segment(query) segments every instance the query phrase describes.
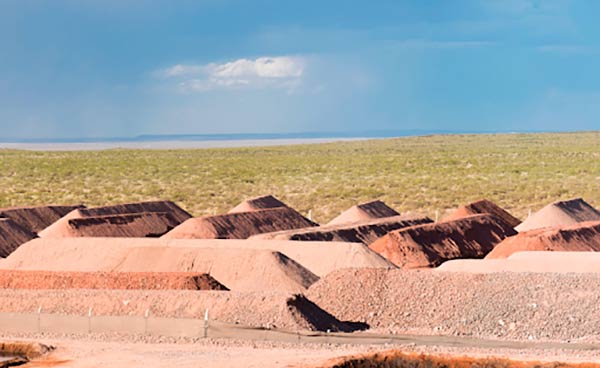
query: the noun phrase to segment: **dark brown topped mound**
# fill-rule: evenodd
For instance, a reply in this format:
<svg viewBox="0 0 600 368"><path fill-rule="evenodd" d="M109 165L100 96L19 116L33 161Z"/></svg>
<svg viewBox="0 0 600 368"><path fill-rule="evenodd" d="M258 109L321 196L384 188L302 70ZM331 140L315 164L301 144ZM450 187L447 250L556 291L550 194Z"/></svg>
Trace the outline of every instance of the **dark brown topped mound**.
<svg viewBox="0 0 600 368"><path fill-rule="evenodd" d="M331 241L354 242L364 243L368 245L385 235L391 231L406 227L433 222L430 218L426 217L412 216L396 216L387 218L371 220L371 221L346 224L328 225L317 227L261 234L252 237L252 239L268 239L287 240L310 241Z"/></svg>
<svg viewBox="0 0 600 368"><path fill-rule="evenodd" d="M81 217L92 217L112 215L150 212L161 213L167 213L180 223L192 217L191 215L173 202L171 201L149 201L145 202L140 202L114 205L81 209L80 211Z"/></svg>
<svg viewBox="0 0 600 368"><path fill-rule="evenodd" d="M401 215L398 212L388 206L383 202L379 200L368 202L356 205L343 212L338 216L329 222L327 225L331 225L367 221L374 219L390 217Z"/></svg>
<svg viewBox="0 0 600 368"><path fill-rule="evenodd" d="M10 219L0 218L0 257L5 258L21 245L37 237L34 233L25 229Z"/></svg>
<svg viewBox="0 0 600 368"><path fill-rule="evenodd" d="M485 259L502 258L507 258L512 254L519 251L600 251L600 221L593 222L585 222L565 227L545 228L522 232L515 236L506 239L497 245L494 250L487 255Z"/></svg>
<svg viewBox="0 0 600 368"><path fill-rule="evenodd" d="M517 231L521 232L548 227L568 226L587 221L600 221L600 212L582 199L579 198L570 200L553 202L529 217L515 228Z"/></svg>
<svg viewBox="0 0 600 368"><path fill-rule="evenodd" d="M288 207L278 208L228 214L195 218L189 219L163 236L167 238L192 239L245 239L255 234L300 228L313 227L319 225L304 217L296 211Z"/></svg>
<svg viewBox="0 0 600 368"><path fill-rule="evenodd" d="M180 223L168 213L135 213L133 214L123 214L80 218L76 217L67 219L59 224L61 226L53 226L42 233L44 238L57 237L159 237L177 226ZM51 234L48 230L52 230Z"/></svg>
<svg viewBox="0 0 600 368"><path fill-rule="evenodd" d="M155 290L229 290L208 274L202 273L173 272L67 272L0 270L0 289L132 289Z"/></svg>
<svg viewBox="0 0 600 368"><path fill-rule="evenodd" d="M161 215L155 215L143 216L148 225L162 223L156 230L152 230L147 226L145 231L150 235L143 235L144 232L137 232L141 235L134 235L136 232L128 231L121 235L118 235L124 230L114 229L114 235L94 235L97 236L160 236L192 216L170 201L151 201L110 206L89 208L83 208L72 211L37 234L41 237L46 238L69 237L72 232L72 227L69 222L74 219L93 218L112 216L123 215L124 219L134 214L156 213ZM79 236L95 236L93 235L76 235Z"/></svg>
<svg viewBox="0 0 600 368"><path fill-rule="evenodd" d="M84 205L70 206L38 206L16 207L6 208L0 209L0 218L8 218L27 230L36 233L42 230L70 212L79 208L84 208Z"/></svg>
<svg viewBox="0 0 600 368"><path fill-rule="evenodd" d="M446 221L458 219L477 214L490 214L495 216L500 219L513 228L522 223L519 219L513 216L508 212L494 203L486 199L482 199L461 207L443 220Z"/></svg>
<svg viewBox="0 0 600 368"><path fill-rule="evenodd" d="M245 200L229 211L228 213L232 213L247 212L259 210L264 209L284 207L288 207L286 204L280 201L272 195L268 195L264 196L261 196Z"/></svg>
<svg viewBox="0 0 600 368"><path fill-rule="evenodd" d="M515 230L502 221L498 221L494 216L487 214L482 215L476 215L456 220L410 227L394 231L371 244L370 248L388 259L399 267L406 268L435 267L448 260L459 258L482 258L493 249L495 245L508 236L516 234Z"/></svg>

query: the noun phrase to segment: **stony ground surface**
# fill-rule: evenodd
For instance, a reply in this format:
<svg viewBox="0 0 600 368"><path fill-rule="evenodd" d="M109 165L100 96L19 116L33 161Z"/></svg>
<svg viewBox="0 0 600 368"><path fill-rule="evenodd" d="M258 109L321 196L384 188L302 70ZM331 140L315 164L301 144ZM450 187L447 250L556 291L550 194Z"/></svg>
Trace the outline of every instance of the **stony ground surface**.
<svg viewBox="0 0 600 368"><path fill-rule="evenodd" d="M307 294L310 299L341 320L359 321L368 323L373 330L395 333L409 333L449 335L516 340L581 341L600 342L600 274L537 274L517 273L471 274L436 272L425 270L350 269L335 271L312 286Z"/></svg>

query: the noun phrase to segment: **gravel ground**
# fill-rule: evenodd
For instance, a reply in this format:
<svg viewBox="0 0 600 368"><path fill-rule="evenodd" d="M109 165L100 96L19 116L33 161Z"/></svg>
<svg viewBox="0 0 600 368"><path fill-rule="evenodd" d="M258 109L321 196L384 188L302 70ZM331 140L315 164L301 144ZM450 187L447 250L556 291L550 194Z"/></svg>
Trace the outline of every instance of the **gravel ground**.
<svg viewBox="0 0 600 368"><path fill-rule="evenodd" d="M336 271L323 278L309 289L307 296L322 308L341 320L369 323L372 330L393 333L412 333L428 335L444 335L469 336L492 339L596 342L600 342L600 274L537 274L515 273L474 274L435 272L422 270L349 269Z"/></svg>

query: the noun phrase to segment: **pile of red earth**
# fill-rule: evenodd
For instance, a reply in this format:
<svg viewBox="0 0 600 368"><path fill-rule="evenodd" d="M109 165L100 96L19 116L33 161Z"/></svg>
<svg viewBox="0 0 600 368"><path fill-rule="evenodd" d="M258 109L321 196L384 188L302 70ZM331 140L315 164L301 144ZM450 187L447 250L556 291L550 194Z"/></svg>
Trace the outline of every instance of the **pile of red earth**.
<svg viewBox="0 0 600 368"><path fill-rule="evenodd" d="M208 274L196 273L186 273L132 272L62 272L1 270L0 275L0 289L132 289L155 290L229 290Z"/></svg>
<svg viewBox="0 0 600 368"><path fill-rule="evenodd" d="M271 195L267 195L248 199L242 202L228 212L229 213L249 212L254 211L265 209L277 208L282 207L288 207L287 205Z"/></svg>
<svg viewBox="0 0 600 368"><path fill-rule="evenodd" d="M329 222L327 225L331 225L347 223L363 222L375 219L397 216L401 214L388 206L384 202L377 200L356 205L343 212L338 216Z"/></svg>
<svg viewBox="0 0 600 368"><path fill-rule="evenodd" d="M529 217L515 228L517 231L522 232L548 227L557 227L573 225L581 222L600 221L600 212L582 199L579 198L570 200L553 202Z"/></svg>
<svg viewBox="0 0 600 368"><path fill-rule="evenodd" d="M477 214L490 214L505 222L509 226L514 228L519 225L521 221L494 203L486 199L482 199L471 203L467 205L460 207L454 212L444 219L447 220L454 220Z"/></svg>
<svg viewBox="0 0 600 368"><path fill-rule="evenodd" d="M306 218L296 211L288 207L280 207L278 208L266 209L247 212L230 213L222 215L210 216L189 219L163 236L166 238L179 239L245 239L256 234L267 233L276 231L312 227L319 225Z"/></svg>
<svg viewBox="0 0 600 368"><path fill-rule="evenodd" d="M153 202L143 202L91 208L83 208L72 211L40 232L39 236L45 238L100 236L105 237L156 237L164 234L192 216L172 202L168 201L155 201Z"/></svg>
<svg viewBox="0 0 600 368"><path fill-rule="evenodd" d="M45 313L72 315L87 315L91 306L94 315L127 316L144 316L148 309L150 316L176 318L203 318L207 309L211 320L244 326L280 328L295 331L315 330L324 331L351 331L353 326L340 321L303 296L280 293L251 293L212 291L176 290L104 290L100 289L40 290L28 290L0 289L0 312L35 313L40 308Z"/></svg>
<svg viewBox="0 0 600 368"><path fill-rule="evenodd" d="M7 257L22 244L37 237L33 232L27 230L8 218L0 218L0 257Z"/></svg>
<svg viewBox="0 0 600 368"><path fill-rule="evenodd" d="M543 228L522 232L515 236L506 239L496 246L494 250L487 255L485 259L501 258L505 258L518 251L600 251L600 221L590 222L577 223L570 226L550 228Z"/></svg>
<svg viewBox="0 0 600 368"><path fill-rule="evenodd" d="M0 209L0 218L6 218L10 219L25 229L35 233L39 232L72 211L79 208L85 207L80 205L74 206L59 206L51 205L49 206L40 206L20 207L4 208Z"/></svg>
<svg viewBox="0 0 600 368"><path fill-rule="evenodd" d="M344 224L328 225L302 229L260 234L250 237L253 239L267 239L286 240L309 241L325 241L358 242L363 243L368 245L391 231L411 226L434 222L427 217L419 216L396 216L387 218L371 220L372 221Z"/></svg>
<svg viewBox="0 0 600 368"><path fill-rule="evenodd" d="M504 222L489 214L474 215L456 220L413 226L393 231L371 244L369 248L382 255L400 268L411 268L434 267L439 265L445 261L458 258L482 258L492 250L494 246L507 237L516 234L515 230Z"/></svg>
<svg viewBox="0 0 600 368"><path fill-rule="evenodd" d="M422 270L347 269L335 271L322 278L309 289L307 297L339 319L368 323L374 332L402 333L411 334L468 336L479 338L516 340L551 340L555 341L574 340L600 342L600 294L598 290L600 274L510 273L476 274Z"/></svg>

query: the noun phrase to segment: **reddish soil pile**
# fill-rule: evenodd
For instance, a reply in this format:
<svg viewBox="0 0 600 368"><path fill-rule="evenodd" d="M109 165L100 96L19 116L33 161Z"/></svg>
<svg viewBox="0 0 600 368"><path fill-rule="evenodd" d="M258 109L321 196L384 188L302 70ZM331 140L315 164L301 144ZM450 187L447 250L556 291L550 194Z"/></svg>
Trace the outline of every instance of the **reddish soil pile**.
<svg viewBox="0 0 600 368"><path fill-rule="evenodd" d="M521 232L548 227L555 227L573 225L577 223L589 221L600 221L600 211L599 211L580 198L564 201L558 201L550 204L540 210L528 218L515 228L517 231Z"/></svg>
<svg viewBox="0 0 600 368"><path fill-rule="evenodd" d="M114 205L99 207L81 209L80 211L81 217L92 217L113 215L122 214L127 214L151 212L158 213L167 213L180 223L192 217L191 215L173 202L164 200L166 201L152 201L131 203Z"/></svg>
<svg viewBox="0 0 600 368"><path fill-rule="evenodd" d="M14 207L0 209L0 218L8 218L29 231L36 233L42 230L70 212L79 208L85 208L81 205L75 206L56 206L53 205L49 206Z"/></svg>
<svg viewBox="0 0 600 368"><path fill-rule="evenodd" d="M151 272L66 272L2 270L0 274L0 289L131 289L154 290L229 290L209 275L204 273L183 273L171 272L167 273Z"/></svg>
<svg viewBox="0 0 600 368"><path fill-rule="evenodd" d="M30 290L0 289L0 312L36 312L40 306L44 313L50 313L74 315L86 315L92 306L94 315L139 316L144 316L148 309L151 316L160 317L189 318L201 319L208 308L210 320L245 326L279 328L294 331L316 330L347 331L352 330L348 324L341 322L303 296L274 292L258 293L182 290L104 290L100 289L40 290Z"/></svg>
<svg viewBox="0 0 600 368"><path fill-rule="evenodd" d="M600 221L593 222L585 222L565 227L556 228L543 228L519 233L518 235L506 239L496 246L495 249L486 256L487 259L500 258L505 258L518 251L600 251Z"/></svg>
<svg viewBox="0 0 600 368"><path fill-rule="evenodd" d="M433 222L429 217L411 216L396 216L387 218L373 220L366 222L332 225L327 225L318 227L302 229L261 234L252 237L252 239L266 239L287 240L310 241L329 241L352 242L359 242L368 245L391 231L406 227Z"/></svg>
<svg viewBox="0 0 600 368"><path fill-rule="evenodd" d="M331 225L347 223L360 222L368 221L374 219L390 217L401 215L398 212L388 206L383 202L379 200L369 202L356 205L343 212L338 216L329 222L327 225Z"/></svg>
<svg viewBox="0 0 600 368"><path fill-rule="evenodd" d="M202 217L189 219L163 236L166 238L191 239L246 239L252 235L277 231L310 227L319 225L304 217L296 211L288 207L279 207L281 208L267 209L248 212L232 213L222 215Z"/></svg>
<svg viewBox="0 0 600 368"><path fill-rule="evenodd" d="M284 207L288 207L287 205L271 195L265 195L245 200L229 211L228 213L234 213L255 211L257 210L275 208Z"/></svg>
<svg viewBox="0 0 600 368"><path fill-rule="evenodd" d="M477 214L490 214L495 216L500 219L513 228L520 224L520 220L513 216L505 210L494 203L486 199L482 199L458 208L457 210L443 220L453 220Z"/></svg>
<svg viewBox="0 0 600 368"><path fill-rule="evenodd" d="M19 247L22 244L37 237L34 233L27 230L20 226L16 223L9 219L0 218L0 257L6 257Z"/></svg>
<svg viewBox="0 0 600 368"><path fill-rule="evenodd" d="M134 214L125 214L101 216L76 218L67 218L66 221L61 221L43 231L42 237L47 238L70 237L159 237L177 226L180 223L168 213L136 213Z"/></svg>
<svg viewBox="0 0 600 368"><path fill-rule="evenodd" d="M408 268L435 267L447 260L459 258L482 258L493 249L495 245L508 236L516 234L515 230L502 221L498 221L494 216L487 214L475 215L456 220L409 227L391 232L373 243L369 247L383 256L399 267Z"/></svg>

